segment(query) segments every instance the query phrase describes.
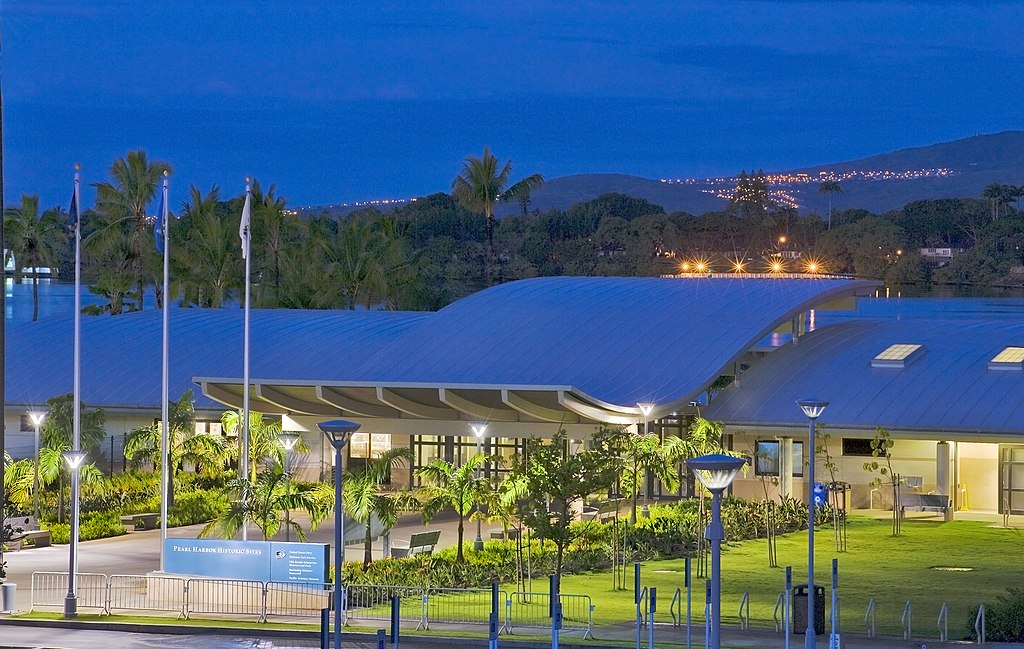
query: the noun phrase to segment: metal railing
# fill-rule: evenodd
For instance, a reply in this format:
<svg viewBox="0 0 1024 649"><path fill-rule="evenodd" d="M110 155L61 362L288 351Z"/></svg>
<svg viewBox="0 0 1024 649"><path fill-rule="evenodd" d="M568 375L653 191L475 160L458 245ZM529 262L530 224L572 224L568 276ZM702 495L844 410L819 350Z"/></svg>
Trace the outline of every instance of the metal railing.
<svg viewBox="0 0 1024 649"><path fill-rule="evenodd" d="M551 628L550 609L550 595L546 593L536 593L514 592L508 600L506 626L507 633L512 633L515 628ZM586 595L563 594L559 595L562 608L562 632L583 631L584 639L593 637L593 605L590 597Z"/></svg>
<svg viewBox="0 0 1024 649"><path fill-rule="evenodd" d="M909 599L905 604L901 620L901 623L903 631L903 640L910 640L912 636L912 607L911 602Z"/></svg>
<svg viewBox="0 0 1024 649"><path fill-rule="evenodd" d="M68 589L68 573L52 572L34 572L32 576L31 596L34 607L56 608L63 611ZM107 575L96 573L76 573L76 596L77 608L99 609L102 613L106 611L107 591Z"/></svg>
<svg viewBox="0 0 1024 649"><path fill-rule="evenodd" d="M637 608L637 618L641 626L646 626L648 623L648 593L649 591L648 587L643 587L640 592L639 599L635 605Z"/></svg>
<svg viewBox="0 0 1024 649"><path fill-rule="evenodd" d="M491 611L492 589L466 589L432 588L426 591L423 628L429 629L429 623L441 623L465 625L477 624L488 625ZM499 610L503 603L506 610L505 620L501 620L501 613L499 612L499 620L501 624L498 630L499 634L506 631L508 621L507 617L509 597L506 591L498 591Z"/></svg>
<svg viewBox="0 0 1024 649"><path fill-rule="evenodd" d="M749 600L749 592L744 592L739 605L738 614L741 630L748 630L750 625Z"/></svg>
<svg viewBox="0 0 1024 649"><path fill-rule="evenodd" d="M785 600L786 594L784 590L778 595L773 612L773 618L776 632L783 632L785 622L779 614L784 614L785 608Z"/></svg>
<svg viewBox="0 0 1024 649"><path fill-rule="evenodd" d="M669 606L669 610L672 620L672 626L677 628L682 626L684 622L683 603L683 592L681 588L676 588L672 599Z"/></svg>
<svg viewBox="0 0 1024 649"><path fill-rule="evenodd" d="M267 582L265 589L265 607L264 620L270 617L299 618L309 617L318 618L323 610L331 607L332 583Z"/></svg>
<svg viewBox="0 0 1024 649"><path fill-rule="evenodd" d="M158 576L112 575L107 580L108 586L106 612L111 614L115 611L142 611L175 612L179 618L185 617L185 607L186 579L181 577Z"/></svg>
<svg viewBox="0 0 1024 649"><path fill-rule="evenodd" d="M194 613L209 614L255 616L261 621L265 621L265 582L236 579L191 578L186 581L185 602L185 619Z"/></svg>
<svg viewBox="0 0 1024 649"><path fill-rule="evenodd" d="M370 584L354 584L346 587L345 620L346 626L353 621L367 621L386 622L391 620L391 598L396 595L400 600L400 620L408 622L416 622L416 629L426 628L427 591L419 587ZM485 616L482 623L486 624Z"/></svg>
<svg viewBox="0 0 1024 649"><path fill-rule="evenodd" d="M866 633L869 638L874 638L876 634L875 603L875 599L871 598L868 602L867 609L864 618L864 622L867 628Z"/></svg>
<svg viewBox="0 0 1024 649"><path fill-rule="evenodd" d="M980 645L986 643L986 630L985 607L982 603L979 607L974 626L976 634L976 643Z"/></svg>
<svg viewBox="0 0 1024 649"><path fill-rule="evenodd" d="M939 640L945 643L948 639L948 607L946 602L943 602L936 623L939 630Z"/></svg>

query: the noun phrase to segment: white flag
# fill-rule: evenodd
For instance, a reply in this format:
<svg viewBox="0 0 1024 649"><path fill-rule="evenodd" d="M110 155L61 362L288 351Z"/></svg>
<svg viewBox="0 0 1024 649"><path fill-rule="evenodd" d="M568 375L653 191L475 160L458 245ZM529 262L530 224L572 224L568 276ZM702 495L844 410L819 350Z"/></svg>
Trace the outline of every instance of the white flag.
<svg viewBox="0 0 1024 649"><path fill-rule="evenodd" d="M242 254L243 259L247 257L249 249L251 212L251 193L247 185L245 201L242 212L239 231L239 235L241 240Z"/></svg>

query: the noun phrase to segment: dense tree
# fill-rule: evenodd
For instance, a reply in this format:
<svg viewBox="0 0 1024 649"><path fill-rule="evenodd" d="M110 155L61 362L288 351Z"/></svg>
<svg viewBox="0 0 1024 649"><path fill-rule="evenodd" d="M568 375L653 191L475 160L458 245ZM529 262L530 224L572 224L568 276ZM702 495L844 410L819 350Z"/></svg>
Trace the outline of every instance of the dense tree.
<svg viewBox="0 0 1024 649"><path fill-rule="evenodd" d="M543 184L544 178L539 174L532 174L510 185L512 169L512 162L507 160L503 166L485 146L483 154L480 158L470 157L466 158L463 169L452 182L452 196L467 209L483 213L485 217L488 248L488 257L487 282L492 283L493 265L496 259L493 242L494 224L494 205L500 201L515 201Z"/></svg>
<svg viewBox="0 0 1024 649"><path fill-rule="evenodd" d="M214 186L205 196L193 185L189 191L189 201L183 205L181 220L171 223L171 264L172 292L179 296L182 305L215 308L223 306L237 295L242 284L243 262L239 252L238 231L240 212L231 211L228 205L220 200L219 188Z"/></svg>
<svg viewBox="0 0 1024 649"><path fill-rule="evenodd" d="M110 168L111 182L96 183L97 196L95 210L102 218L100 225L86 240L92 247L108 254L116 251L121 258L120 265L131 269L134 301L129 304L130 310L141 310L143 306L143 295L146 287L154 278L146 273L148 259L157 257L152 232L152 219L146 215L146 208L156 195L157 187L165 172L170 172L170 165L160 161L149 162L145 151L140 149L116 160Z"/></svg>

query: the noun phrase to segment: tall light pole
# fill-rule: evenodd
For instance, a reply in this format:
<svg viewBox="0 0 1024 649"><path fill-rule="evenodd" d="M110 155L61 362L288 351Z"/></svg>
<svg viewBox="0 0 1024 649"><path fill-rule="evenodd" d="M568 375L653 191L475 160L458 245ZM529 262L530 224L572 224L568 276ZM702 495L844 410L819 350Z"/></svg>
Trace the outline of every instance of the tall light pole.
<svg viewBox="0 0 1024 649"><path fill-rule="evenodd" d="M815 621L814 552L814 531L815 509L814 497L816 448L815 447L815 426L817 418L822 414L830 402L811 398L796 401L798 405L809 420L809 447L810 459L808 465L808 580L807 611L807 626L805 638L805 649L814 649L816 644Z"/></svg>
<svg viewBox="0 0 1024 649"><path fill-rule="evenodd" d="M40 428L47 414L45 411L30 411L28 414L34 425L34 465L33 488L33 514L38 524L40 514L39 509L39 482Z"/></svg>
<svg viewBox="0 0 1024 649"><path fill-rule="evenodd" d="M705 538L711 541L712 550L711 569L711 617L709 649L720 649L721 645L720 631L721 627L720 607L721 603L721 584L720 565L721 543L724 538L724 528L721 522L721 496L733 481L745 463L745 459L721 454L712 454L686 460L686 464L694 474L712 494L712 515L710 523L706 529Z"/></svg>
<svg viewBox="0 0 1024 649"><path fill-rule="evenodd" d="M642 517L649 517L650 513L648 500L649 492L649 480L647 467L644 467L643 476L644 504L643 502ZM648 425L649 417L654 408L654 403L638 403L637 405L643 416L643 428L642 433L645 437L648 433Z"/></svg>
<svg viewBox="0 0 1024 649"><path fill-rule="evenodd" d="M344 524L342 478L342 451L348 443L352 434L360 428L360 424L345 420L332 420L316 424L335 450L335 467L334 471L335 487L335 500L334 519L335 524L334 557L335 572L334 581L334 649L341 649L342 605L341 575L344 559Z"/></svg>
<svg viewBox="0 0 1024 649"><path fill-rule="evenodd" d="M283 432L277 435L278 441L285 450L285 458L284 469L286 472L286 497L285 516L286 542L290 542L290 491L292 476L291 477L290 464L291 452L300 440L300 434L292 432Z"/></svg>
<svg viewBox="0 0 1024 649"><path fill-rule="evenodd" d="M79 499L79 469L87 454L83 451L76 450L62 452L71 472L71 500L72 512L70 528L69 561L68 588L64 608L64 617L69 619L77 616L77 608L76 581L77 577L77 549L79 533L80 504Z"/></svg>
<svg viewBox="0 0 1024 649"><path fill-rule="evenodd" d="M476 445L477 455L482 454L482 440L487 428L487 424L471 424L471 428L476 438ZM479 515L479 502L477 505L476 538L474 542L474 548L477 552L483 550L484 545L481 533L481 523ZM479 482L479 464L477 464L475 471L475 479Z"/></svg>

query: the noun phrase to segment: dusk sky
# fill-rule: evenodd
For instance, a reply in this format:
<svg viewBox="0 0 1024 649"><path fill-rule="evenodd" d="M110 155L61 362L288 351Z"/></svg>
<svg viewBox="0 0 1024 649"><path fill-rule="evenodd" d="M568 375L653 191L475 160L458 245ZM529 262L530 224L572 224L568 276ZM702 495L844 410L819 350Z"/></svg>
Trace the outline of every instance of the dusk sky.
<svg viewBox="0 0 1024 649"><path fill-rule="evenodd" d="M536 171L550 177L587 172L619 172L654 178L732 175L744 168L788 169L1024 127L1024 2L706 2L392 2L352 3L293 0L134 2L126 0L4 0L0 16L7 204L17 204L22 193L40 194L43 207L68 203L74 162L82 162L84 183L104 181L111 161L138 147L173 166L172 189L175 205L186 199L188 184L206 191L216 183L226 197L241 193L248 173L276 186L293 207L447 191L464 158L488 147L501 159L513 159L516 177Z"/></svg>

